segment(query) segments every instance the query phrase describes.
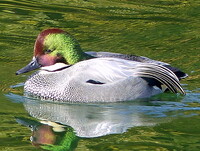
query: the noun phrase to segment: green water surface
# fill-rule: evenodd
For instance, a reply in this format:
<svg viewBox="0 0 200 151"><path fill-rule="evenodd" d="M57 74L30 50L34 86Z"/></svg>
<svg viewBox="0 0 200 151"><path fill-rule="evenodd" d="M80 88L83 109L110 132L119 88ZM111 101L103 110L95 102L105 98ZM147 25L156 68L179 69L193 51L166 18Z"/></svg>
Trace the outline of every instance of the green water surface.
<svg viewBox="0 0 200 151"><path fill-rule="evenodd" d="M200 0L30 0L0 0L0 7L0 102L0 150L9 151L60 150L93 151L127 151L138 150L179 151L183 150L187 151L200 150L200 48ZM44 104L37 100L30 100L23 97L23 83L31 73L15 76L16 71L27 64L31 60L33 53L34 41L41 30L53 27L60 28L69 32L80 42L81 46L84 51L105 51L139 55L166 62L181 69L189 75L189 77L181 81L187 94L186 96L175 95L170 93L157 96L144 101L114 104L86 105L75 105L71 104L63 105L44 103ZM43 135L48 134L47 138L56 140L53 145L42 144L36 145L30 141L30 135L35 136L39 130L45 128L49 133L40 133ZM86 126L95 121L97 125L103 121L101 126L96 128L98 135L91 134L89 130L85 131L85 135L77 131L80 126ZM64 127L62 132L54 132L52 127L40 122L44 117L48 120L59 123ZM104 134L102 128L107 123L111 127L118 126L117 131L115 128ZM29 127L25 124L18 122L23 120ZM62 117L67 117L64 121Z"/></svg>

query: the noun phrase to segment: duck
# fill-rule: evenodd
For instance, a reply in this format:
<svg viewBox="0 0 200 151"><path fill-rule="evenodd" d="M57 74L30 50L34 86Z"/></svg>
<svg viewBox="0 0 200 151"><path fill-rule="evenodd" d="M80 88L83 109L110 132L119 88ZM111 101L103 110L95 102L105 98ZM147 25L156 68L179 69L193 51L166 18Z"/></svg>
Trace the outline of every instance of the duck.
<svg viewBox="0 0 200 151"><path fill-rule="evenodd" d="M146 57L133 55L105 52L83 52L77 40L71 35L63 30L55 28L50 29L46 29L39 34L35 42L33 58L29 64L16 72L17 75L31 71L40 68L40 70L36 72L28 78L24 85L24 90L26 95L31 96L45 100L49 100L63 102L114 102L132 100L143 98L147 98L169 90L174 93L179 93L185 95L185 93L180 83L180 79L187 77L187 74L165 62L157 61Z"/></svg>

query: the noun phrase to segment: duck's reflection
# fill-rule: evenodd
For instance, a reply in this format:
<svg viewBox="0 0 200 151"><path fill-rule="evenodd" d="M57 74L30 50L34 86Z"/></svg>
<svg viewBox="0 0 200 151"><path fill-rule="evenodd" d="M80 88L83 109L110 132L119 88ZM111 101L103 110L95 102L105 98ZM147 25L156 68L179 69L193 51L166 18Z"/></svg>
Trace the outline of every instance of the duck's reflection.
<svg viewBox="0 0 200 151"><path fill-rule="evenodd" d="M97 104L59 104L37 100L30 99L15 95L11 93L7 96L16 102L23 102L25 108L28 112L33 118L33 120L19 118L17 119L18 123L22 124L31 128L33 130L31 139L33 145L42 147L43 149L52 150L68 150L75 147L78 141L82 137L87 138L91 138L103 136L110 134L118 134L126 132L130 128L136 126L152 126L162 122L166 122L175 117L165 113L173 111L181 110L185 108L183 103L179 102L155 101L157 100L152 101L146 100L130 102L115 103L109 104L110 103L102 104L103 103Z"/></svg>
<svg viewBox="0 0 200 151"><path fill-rule="evenodd" d="M48 125L40 125L42 126L38 126L37 129L34 130L31 137L32 144L35 146L37 146L41 144L55 144L56 140L56 136L53 130L52 131L52 127Z"/></svg>
<svg viewBox="0 0 200 151"><path fill-rule="evenodd" d="M25 108L31 116L40 120L44 120L58 123L62 123L63 125L67 125L73 128L77 136L90 138L102 136L110 134L126 132L128 128L136 126L142 126L153 125L160 121L153 118L147 114L143 113L149 110L148 106L142 106L140 102L135 103L131 102L127 103L105 104L58 104L36 101L27 100L24 104Z"/></svg>
<svg viewBox="0 0 200 151"><path fill-rule="evenodd" d="M33 120L26 118L18 118L20 117L16 118L16 119L18 123L28 127L31 128L32 132L32 134L30 138L31 141L34 146L40 148L47 150L51 150L55 151L56 150L61 151L74 150L76 147L79 139L78 138L75 134L72 128L58 123L47 121L40 121Z"/></svg>

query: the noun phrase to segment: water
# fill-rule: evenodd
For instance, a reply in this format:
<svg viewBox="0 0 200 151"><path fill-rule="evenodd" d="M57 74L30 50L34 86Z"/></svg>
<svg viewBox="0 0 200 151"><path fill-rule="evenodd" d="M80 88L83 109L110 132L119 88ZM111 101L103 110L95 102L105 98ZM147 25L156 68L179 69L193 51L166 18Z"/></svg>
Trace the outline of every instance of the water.
<svg viewBox="0 0 200 151"><path fill-rule="evenodd" d="M65 0L34 0L30 1L26 0L2 0L0 3L0 27L1 31L0 38L0 72L0 99L1 103L0 110L0 149L5 151L18 150L22 151L33 150L75 150L96 150L100 151L111 150L121 150L125 151L134 150L199 150L200 124L200 91L199 30L200 0L194 0L187 1L177 0L137 0L133 1L123 0L113 0L109 1L103 0L75 0L69 1ZM29 62L32 57L32 52L35 39L38 33L42 30L51 27L61 28L72 34L80 43L84 51L106 51L140 55L166 62L180 68L184 71L189 74L188 78L181 81L187 94L185 97L168 94L164 94L145 100L140 100L132 102L108 104L55 104L31 99L23 97L23 83L30 73L24 75L16 76L15 72Z"/></svg>

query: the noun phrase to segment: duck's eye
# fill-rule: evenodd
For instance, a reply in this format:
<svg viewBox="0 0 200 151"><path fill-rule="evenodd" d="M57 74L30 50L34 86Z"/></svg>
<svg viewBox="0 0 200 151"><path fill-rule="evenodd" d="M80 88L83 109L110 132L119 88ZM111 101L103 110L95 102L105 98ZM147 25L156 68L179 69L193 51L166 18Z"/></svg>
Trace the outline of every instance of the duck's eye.
<svg viewBox="0 0 200 151"><path fill-rule="evenodd" d="M44 52L49 53L53 52L52 51L51 49L48 49Z"/></svg>

